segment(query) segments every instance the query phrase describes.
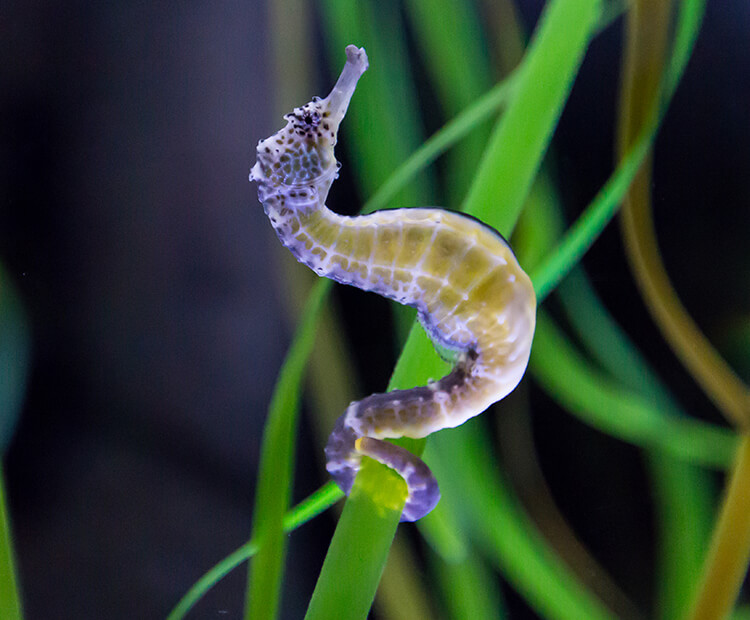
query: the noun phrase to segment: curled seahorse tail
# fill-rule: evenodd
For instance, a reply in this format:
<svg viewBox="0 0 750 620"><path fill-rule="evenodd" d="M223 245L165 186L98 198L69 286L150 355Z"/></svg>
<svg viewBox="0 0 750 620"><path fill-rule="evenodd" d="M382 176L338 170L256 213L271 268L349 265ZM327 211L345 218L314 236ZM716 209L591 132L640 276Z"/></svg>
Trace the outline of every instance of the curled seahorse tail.
<svg viewBox="0 0 750 620"><path fill-rule="evenodd" d="M360 468L362 455L372 458L396 471L407 483L408 496L400 520L405 521L415 521L430 512L440 500L440 493L438 484L428 466L414 454L400 447L383 440L358 435L353 429L346 424L346 413L337 422L325 449L327 470L345 493L349 494L357 473Z"/></svg>
<svg viewBox="0 0 750 620"><path fill-rule="evenodd" d="M361 459L355 448L355 443L358 436L353 429L345 424L346 413L337 420L324 451L326 458L326 468L341 489L348 495L360 466Z"/></svg>
<svg viewBox="0 0 750 620"><path fill-rule="evenodd" d="M505 240L496 231L465 215L437 208L416 208L385 210L354 217L341 216L326 208L325 201L340 166L334 152L338 131L359 80L369 63L364 48L346 47L346 63L338 81L326 99L315 98L284 116L287 126L257 144L257 159L249 178L258 184L258 196L278 237L297 259L321 276L379 294L417 309L420 321L442 357L454 365L451 373L425 386L370 395L351 404L337 422L326 447L327 469L346 494L350 493L364 454L392 468L406 480L409 494L401 521L413 521L428 513L440 498L438 486L428 467L416 456L384 440L401 437L420 438L442 429L458 426L510 393L519 382L528 362L535 324L536 300L532 284Z"/></svg>
<svg viewBox="0 0 750 620"><path fill-rule="evenodd" d="M403 448L383 440L367 437L360 437L354 442L357 452L372 458L396 471L406 481L408 493L406 503L399 521L416 521L430 512L437 504L440 498L440 492L437 482L428 466L414 454Z"/></svg>

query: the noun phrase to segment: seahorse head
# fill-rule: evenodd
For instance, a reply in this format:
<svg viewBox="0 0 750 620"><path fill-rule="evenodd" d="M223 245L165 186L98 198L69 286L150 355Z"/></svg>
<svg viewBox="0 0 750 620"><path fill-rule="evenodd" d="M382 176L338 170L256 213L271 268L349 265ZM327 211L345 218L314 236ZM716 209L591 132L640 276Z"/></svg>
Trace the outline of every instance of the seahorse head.
<svg viewBox="0 0 750 620"><path fill-rule="evenodd" d="M295 109L284 117L288 124L275 134L259 142L257 148L257 161L250 174L250 179L269 189L273 187L277 191L287 188L291 189L301 186L323 184L317 191L324 199L331 181L335 178L339 165L334 155L334 149L340 124L345 114L359 78L369 66L365 50L351 45L346 48L347 61L340 77L330 94L324 100L314 96L312 101Z"/></svg>

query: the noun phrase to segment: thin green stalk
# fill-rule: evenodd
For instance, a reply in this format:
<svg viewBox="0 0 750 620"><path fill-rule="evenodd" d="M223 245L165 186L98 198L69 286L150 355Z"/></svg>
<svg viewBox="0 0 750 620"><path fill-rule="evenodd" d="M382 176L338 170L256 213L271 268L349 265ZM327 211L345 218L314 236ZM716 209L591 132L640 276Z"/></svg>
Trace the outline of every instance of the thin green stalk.
<svg viewBox="0 0 750 620"><path fill-rule="evenodd" d="M613 436L646 448L658 448L678 458L723 469L729 465L737 440L731 431L683 417L669 416L654 408L648 400L623 388L621 384L595 368L579 354L543 309L538 312L536 335L529 368L547 391L568 410L589 424Z"/></svg>
<svg viewBox="0 0 750 620"><path fill-rule="evenodd" d="M587 46L599 13L600 3L594 0L553 0L548 6L526 57L516 96L499 123L465 204L468 213L480 217L506 234L510 232L519 214L533 177L538 167ZM396 525L400 509L390 509L399 497L403 507L404 495L403 482L382 466L375 467L366 462L356 480L320 574L307 616L308 619L338 617L365 617L369 609ZM367 532L367 573L348 585L352 591L342 595L341 575L357 574L362 558L351 553L352 545L361 545L362 532ZM376 519L369 512L373 506L367 491L377 490L388 506ZM428 359L435 354L424 338L419 357ZM408 352L415 346L413 330L404 350ZM407 384L415 385L413 373L407 372ZM367 519L368 527L364 528L358 519ZM508 159L513 159L513 167L509 166Z"/></svg>
<svg viewBox="0 0 750 620"><path fill-rule="evenodd" d="M440 106L445 116L452 117L481 96L492 83L492 72L478 13L473 4L464 0L408 0L405 4L407 16L431 83L435 89ZM444 182L445 206L456 208L464 197L474 175L491 130L492 124L488 122L478 126L454 149L446 156ZM454 52L460 48L460 55Z"/></svg>
<svg viewBox="0 0 750 620"><path fill-rule="evenodd" d="M182 620L201 598L219 581L231 571L256 554L258 550L258 542L256 538L252 539L231 553L210 569L197 581L193 585L180 600L167 617L167 620ZM343 497L343 493L334 482L329 482L301 502L285 515L283 522L283 529L285 533L291 532L328 509Z"/></svg>
<svg viewBox="0 0 750 620"><path fill-rule="evenodd" d="M305 618L309 620L337 618L365 618L370 608L387 559L391 542L395 534L400 514L406 498L406 488L403 480L390 470L379 471L374 475L367 476L368 470L376 465L373 461L367 461L363 465L359 478L364 478L353 489L344 507L323 565L317 585L311 599ZM372 479L378 482L369 486Z"/></svg>
<svg viewBox="0 0 750 620"><path fill-rule="evenodd" d="M473 130L476 126L496 112L512 98L518 83L519 72L514 72L483 95L457 115L420 146L417 150L396 169L363 206L362 212L367 213L387 207L396 195L422 171L446 151Z"/></svg>
<svg viewBox="0 0 750 620"><path fill-rule="evenodd" d="M464 211L492 224L498 230L507 235L513 230L558 120L597 23L602 4L595 0L570 0L565 2L552 1L548 3L523 62L515 97L499 121L484 155L463 206Z"/></svg>
<svg viewBox="0 0 750 620"><path fill-rule="evenodd" d="M449 612L448 617L452 620L501 620L507 617L497 578L479 555L472 553L460 562L447 562L441 557L434 554L430 556L430 565L446 608Z"/></svg>
<svg viewBox="0 0 750 620"><path fill-rule="evenodd" d="M704 569L704 577L692 610L688 617L692 620L711 620L728 617L735 603L750 561L750 479L750 435L744 435L740 444L736 460L729 483Z"/></svg>
<svg viewBox="0 0 750 620"><path fill-rule="evenodd" d="M5 478L3 469L0 465L0 618L11 620L21 620L23 616L21 606L13 549L12 536L5 494Z"/></svg>
<svg viewBox="0 0 750 620"><path fill-rule="evenodd" d="M602 620L613 616L586 588L554 552L528 518L501 474L488 441L481 419L473 419L458 428L438 433L431 440L427 449L430 465L441 484L444 496L465 506L466 526L478 550L489 558L503 573L505 577L541 617L562 620ZM461 469L455 467L454 463L461 463Z"/></svg>
<svg viewBox="0 0 750 620"><path fill-rule="evenodd" d="M363 459L363 465L352 490L346 502L330 545L306 616L307 620L322 618L365 618L371 606L406 497L406 488L403 479L387 467L369 459ZM387 390L407 387L410 379L415 378L416 382L426 383L429 378L445 374L448 366L434 354L429 340L419 326L415 325L410 334ZM422 451L424 440L402 440L397 442L418 453ZM354 576L356 580L342 583L341 575Z"/></svg>
<svg viewBox="0 0 750 620"><path fill-rule="evenodd" d="M620 161L615 172L582 215L568 231L556 250L549 254L549 258L535 269L533 278L539 285L537 292L538 298L544 298L580 259L620 207L621 202L650 149L659 126L690 58L699 31L704 4L702 0L686 0L682 3L677 23L671 57L663 78L659 96L652 105L641 129Z"/></svg>
<svg viewBox="0 0 750 620"><path fill-rule="evenodd" d="M659 449L648 451L646 459L653 489L658 538L657 575L657 605L659 617L667 619L680 617L689 601L700 571L700 567L710 530L713 502L711 473ZM653 409L652 415L662 414L678 419L689 420L659 381L656 374L597 298L581 267L571 273L557 290L568 320L585 348L602 367L623 386L642 395Z"/></svg>
<svg viewBox="0 0 750 620"><path fill-rule="evenodd" d="M318 286L308 301L298 335L288 353L273 394L262 440L254 514L253 537L258 541L258 551L251 564L248 577L245 617L249 620L271 620L277 616L285 555L286 539L283 528L283 518L288 508L291 492L297 417L302 382L307 365L307 361L315 339L315 324L328 287Z"/></svg>

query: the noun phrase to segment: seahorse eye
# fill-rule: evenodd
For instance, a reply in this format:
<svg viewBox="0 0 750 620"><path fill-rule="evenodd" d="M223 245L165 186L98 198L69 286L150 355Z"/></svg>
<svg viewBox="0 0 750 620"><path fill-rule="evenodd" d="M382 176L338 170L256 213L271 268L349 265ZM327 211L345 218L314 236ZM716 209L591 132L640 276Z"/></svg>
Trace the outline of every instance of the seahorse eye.
<svg viewBox="0 0 750 620"><path fill-rule="evenodd" d="M310 126L313 122L312 116L308 114L304 118L305 123L309 124Z"/></svg>

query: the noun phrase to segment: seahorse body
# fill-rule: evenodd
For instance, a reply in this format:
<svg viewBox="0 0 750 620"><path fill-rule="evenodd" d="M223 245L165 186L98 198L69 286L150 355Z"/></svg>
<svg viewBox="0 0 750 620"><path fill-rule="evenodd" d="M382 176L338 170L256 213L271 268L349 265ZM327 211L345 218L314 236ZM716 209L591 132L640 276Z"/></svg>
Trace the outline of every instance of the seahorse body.
<svg viewBox="0 0 750 620"><path fill-rule="evenodd" d="M259 198L282 243L293 252L296 258L320 275L373 292L417 308L420 321L437 347L455 361L454 369L445 377L424 387L372 395L351 404L337 422L326 447L327 469L345 492L349 493L364 454L391 467L406 479L408 495L401 521L414 521L432 510L441 496L431 471L417 456L383 439L401 437L421 438L441 429L458 426L508 394L518 384L527 366L535 324L536 299L531 282L518 263L510 247L498 233L474 219L458 213L432 208L393 209L355 217L339 216L324 205L331 184L340 168L333 153L337 132L359 78L369 65L364 49L348 46L346 66L327 99L316 98L285 116L288 126L258 144L256 162L249 179L259 183Z"/></svg>

